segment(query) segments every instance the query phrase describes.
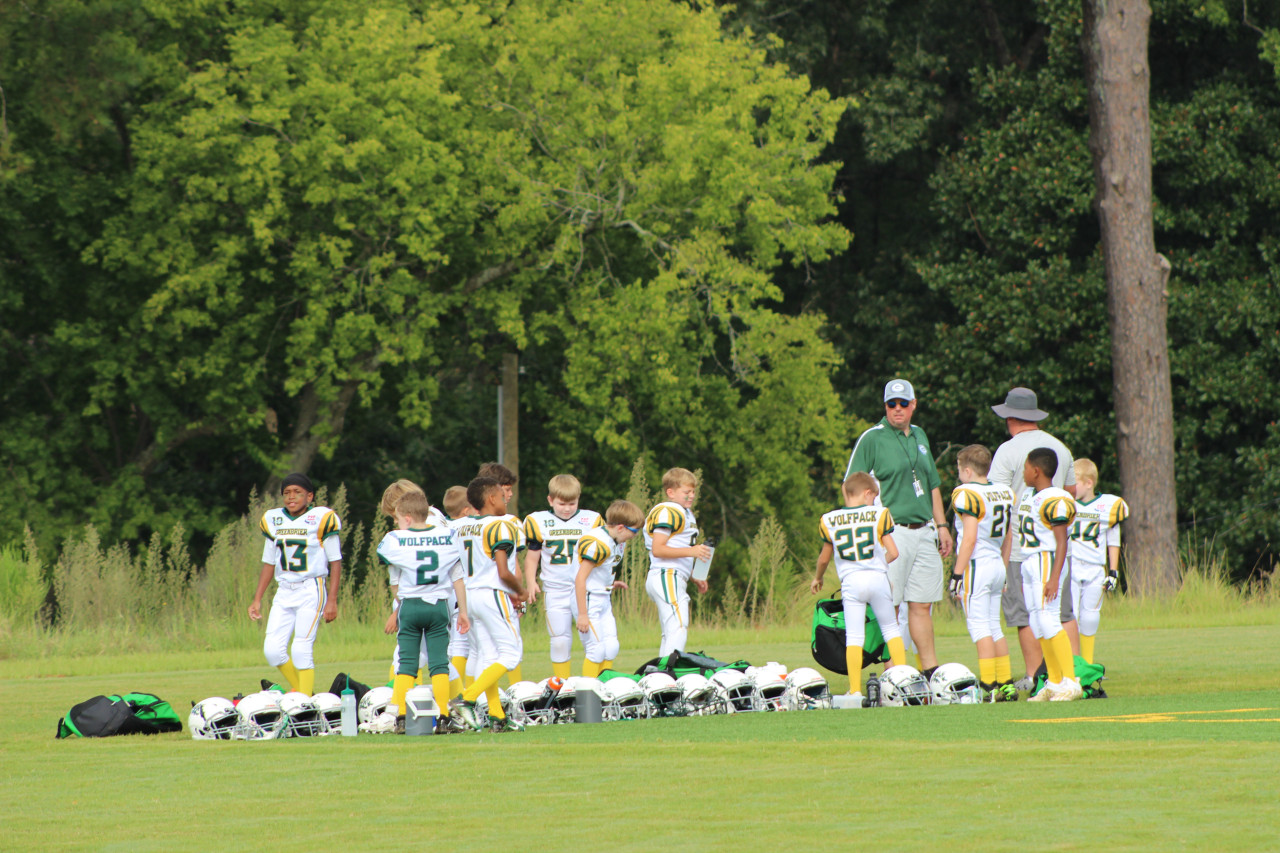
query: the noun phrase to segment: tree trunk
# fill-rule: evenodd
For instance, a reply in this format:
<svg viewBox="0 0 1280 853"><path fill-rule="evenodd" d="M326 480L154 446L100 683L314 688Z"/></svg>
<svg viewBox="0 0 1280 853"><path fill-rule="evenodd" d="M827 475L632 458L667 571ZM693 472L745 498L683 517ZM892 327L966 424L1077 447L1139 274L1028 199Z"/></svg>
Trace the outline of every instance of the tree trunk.
<svg viewBox="0 0 1280 853"><path fill-rule="evenodd" d="M1178 588L1173 412L1167 336L1167 290L1170 264L1155 251L1152 212L1148 47L1149 6L1146 0L1083 0L1083 49L1088 90L1092 150L1110 316L1120 484L1132 514L1124 526L1125 558L1130 588L1140 594L1168 595Z"/></svg>
<svg viewBox="0 0 1280 853"><path fill-rule="evenodd" d="M285 449L285 462L283 471L272 471L264 487L263 494L274 495L278 493L285 474L295 472L306 473L323 442L341 435L344 424L346 412L353 401L359 385L358 380L351 380L341 387L335 400L327 403L322 402L313 385L309 383L304 387L300 399L299 412L290 441Z"/></svg>
<svg viewBox="0 0 1280 853"><path fill-rule="evenodd" d="M503 355L502 373L501 417L502 427L500 438L500 463L509 468L518 478L519 474L518 430L518 388L519 356L515 353L507 353ZM508 507L508 512L518 515L517 507L519 495L519 483L513 486L513 495Z"/></svg>

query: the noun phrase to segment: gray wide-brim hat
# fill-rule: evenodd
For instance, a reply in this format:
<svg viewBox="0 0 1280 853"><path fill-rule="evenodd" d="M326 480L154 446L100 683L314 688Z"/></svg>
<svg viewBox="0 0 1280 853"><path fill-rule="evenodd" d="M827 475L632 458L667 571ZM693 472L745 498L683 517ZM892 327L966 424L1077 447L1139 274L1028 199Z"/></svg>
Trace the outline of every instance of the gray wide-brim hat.
<svg viewBox="0 0 1280 853"><path fill-rule="evenodd" d="M1003 404L992 406L992 411L1001 418L1013 418L1031 422L1037 422L1048 417L1048 413L1037 407L1037 398L1035 392L1025 387L1015 387L1009 391Z"/></svg>

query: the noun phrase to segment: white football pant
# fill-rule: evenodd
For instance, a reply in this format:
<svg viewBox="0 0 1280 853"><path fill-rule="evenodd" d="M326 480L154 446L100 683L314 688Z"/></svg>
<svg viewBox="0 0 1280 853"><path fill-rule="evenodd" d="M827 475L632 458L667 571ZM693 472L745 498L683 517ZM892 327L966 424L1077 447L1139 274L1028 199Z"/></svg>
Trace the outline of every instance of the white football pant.
<svg viewBox="0 0 1280 853"><path fill-rule="evenodd" d="M269 612L264 643L264 654L269 665L279 666L290 659L297 670L314 669L313 649L320 620L327 600L326 577L317 577L296 582L279 581ZM291 636L293 640L291 650L288 644Z"/></svg>
<svg viewBox="0 0 1280 853"><path fill-rule="evenodd" d="M661 628L660 657L665 656L676 650L684 651L686 647L690 612L690 599L686 589L687 582L676 569L662 568L651 568L647 575L645 587L647 593L656 605Z"/></svg>
<svg viewBox="0 0 1280 853"><path fill-rule="evenodd" d="M892 593L887 575L878 571L859 571L850 571L840 579L846 626L846 646L863 646L865 639L866 607L870 606L878 622L885 641L903 636L892 601Z"/></svg>

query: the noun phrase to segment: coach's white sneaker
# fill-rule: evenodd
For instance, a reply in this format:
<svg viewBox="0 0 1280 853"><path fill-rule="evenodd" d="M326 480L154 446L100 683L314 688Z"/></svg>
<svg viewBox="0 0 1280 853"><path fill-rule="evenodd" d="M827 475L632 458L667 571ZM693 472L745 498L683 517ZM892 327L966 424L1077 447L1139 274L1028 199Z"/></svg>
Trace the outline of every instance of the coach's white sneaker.
<svg viewBox="0 0 1280 853"><path fill-rule="evenodd" d="M1077 679L1064 678L1059 688L1051 698L1050 701L1073 701L1083 698L1083 691Z"/></svg>

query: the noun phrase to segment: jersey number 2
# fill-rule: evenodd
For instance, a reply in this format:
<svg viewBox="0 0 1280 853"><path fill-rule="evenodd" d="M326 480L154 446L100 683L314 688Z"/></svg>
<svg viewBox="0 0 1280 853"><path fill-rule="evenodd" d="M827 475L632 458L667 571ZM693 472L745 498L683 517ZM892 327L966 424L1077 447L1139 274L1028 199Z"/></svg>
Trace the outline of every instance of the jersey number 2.
<svg viewBox="0 0 1280 853"><path fill-rule="evenodd" d="M416 570L417 586L429 586L438 583L438 568L439 558L435 551L426 550L416 552L416 559L421 561Z"/></svg>

